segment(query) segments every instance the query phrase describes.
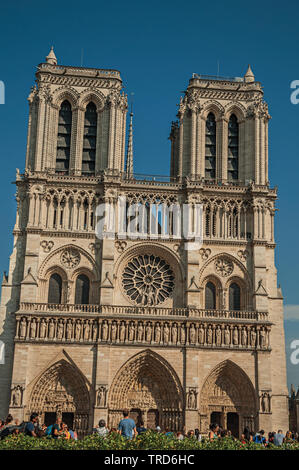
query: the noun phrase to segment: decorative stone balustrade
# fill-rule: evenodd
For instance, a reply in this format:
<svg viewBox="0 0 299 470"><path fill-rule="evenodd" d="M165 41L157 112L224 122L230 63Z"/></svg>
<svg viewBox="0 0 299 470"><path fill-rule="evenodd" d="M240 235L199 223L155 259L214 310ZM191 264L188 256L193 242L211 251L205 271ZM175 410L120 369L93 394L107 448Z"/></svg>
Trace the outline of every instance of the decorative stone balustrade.
<svg viewBox="0 0 299 470"><path fill-rule="evenodd" d="M118 306L91 304L66 304L30 303L25 302L20 304L18 313L26 313L32 312L49 314L54 312L67 313L96 314L112 316L136 316L173 317L187 318L191 317L195 319L203 318L246 320L261 321L263 322L268 321L268 312L247 311L239 310L240 311L220 310L222 309L211 310L191 308L173 308L132 306Z"/></svg>

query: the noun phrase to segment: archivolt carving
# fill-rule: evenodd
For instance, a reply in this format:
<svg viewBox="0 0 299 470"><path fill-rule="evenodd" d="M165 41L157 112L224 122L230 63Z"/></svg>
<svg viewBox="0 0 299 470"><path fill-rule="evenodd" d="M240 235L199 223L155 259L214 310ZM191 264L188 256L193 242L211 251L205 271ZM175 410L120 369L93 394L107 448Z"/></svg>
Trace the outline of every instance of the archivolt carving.
<svg viewBox="0 0 299 470"><path fill-rule="evenodd" d="M89 393L84 379L82 375L76 367L64 359L61 359L46 370L37 380L32 390L28 407L30 412L34 412L43 413L47 411L59 411L79 413L88 413L90 408L89 401Z"/></svg>
<svg viewBox="0 0 299 470"><path fill-rule="evenodd" d="M233 267L232 271L230 267L230 273L226 277L230 276L230 275L234 270L234 276L237 276L245 280L247 285L250 290L251 286L251 281L248 272L242 263L238 259L231 255L226 253L219 253L208 260L203 266L200 270L199 275L201 281L209 275L214 275L215 271L214 263L219 260L224 259L230 264L231 263Z"/></svg>
<svg viewBox="0 0 299 470"><path fill-rule="evenodd" d="M90 254L80 247L75 245L69 244L71 245L66 245L58 248L49 255L43 262L40 268L39 273L39 278L45 278L46 272L54 265L60 265L62 261L61 260L61 255L67 250L72 250L76 251L79 255L81 259L81 263L84 264L85 268L93 272L96 278L99 277L97 268L95 262L93 258ZM78 262L75 266L68 266L68 270L78 266Z"/></svg>
<svg viewBox="0 0 299 470"><path fill-rule="evenodd" d="M216 113L215 114L216 118L220 118L220 117L224 112L224 108L219 102L212 100L210 100L203 103L202 104L202 113L205 118L210 112Z"/></svg>
<svg viewBox="0 0 299 470"><path fill-rule="evenodd" d="M230 411L234 410L246 415L249 414L255 414L257 402L254 388L247 374L238 366L229 360L226 360L216 366L214 370L210 374L205 381L201 393L201 397L202 411L207 412L209 408L211 409L217 407L227 407Z"/></svg>
<svg viewBox="0 0 299 470"><path fill-rule="evenodd" d="M87 105L89 102L93 102L96 106L97 108L97 112L99 112L103 110L105 105L106 98L100 91L93 88L89 88L87 89L86 89L80 94L79 99L78 105L83 108L85 109Z"/></svg>
<svg viewBox="0 0 299 470"><path fill-rule="evenodd" d="M77 104L78 103L79 95L77 91L71 87L67 86L62 86L55 90L53 94L53 104L57 106L61 106L60 105L64 100L68 100L71 104L73 109Z"/></svg>
<svg viewBox="0 0 299 470"><path fill-rule="evenodd" d="M161 411L170 409L178 411L181 411L183 407L183 391L179 380L175 372L165 359L150 350L146 350L138 354L125 363L116 375L110 389L108 404L110 410L120 410L125 408L158 409Z"/></svg>
<svg viewBox="0 0 299 470"><path fill-rule="evenodd" d="M224 117L228 120L231 114L235 114L237 117L239 121L241 121L245 119L246 115L246 109L241 103L235 101L227 103L224 108L224 113L225 113Z"/></svg>

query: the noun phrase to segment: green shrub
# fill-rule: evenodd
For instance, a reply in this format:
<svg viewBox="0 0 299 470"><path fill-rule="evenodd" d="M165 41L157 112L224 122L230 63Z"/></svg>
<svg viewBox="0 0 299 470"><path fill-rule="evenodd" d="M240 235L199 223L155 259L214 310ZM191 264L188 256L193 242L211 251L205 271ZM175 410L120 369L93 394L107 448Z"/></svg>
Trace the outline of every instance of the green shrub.
<svg viewBox="0 0 299 470"><path fill-rule="evenodd" d="M117 433L113 433L104 438L94 434L77 441L73 440L41 438L34 438L26 436L22 434L9 436L0 442L0 450L276 450L280 449L295 450L299 450L299 443L285 444L281 447L276 447L270 444L267 448L255 443L243 444L239 441L232 438L228 438L211 441L204 439L199 443L194 437L179 440L171 436L165 436L164 434L147 431L136 438L132 440L125 439Z"/></svg>

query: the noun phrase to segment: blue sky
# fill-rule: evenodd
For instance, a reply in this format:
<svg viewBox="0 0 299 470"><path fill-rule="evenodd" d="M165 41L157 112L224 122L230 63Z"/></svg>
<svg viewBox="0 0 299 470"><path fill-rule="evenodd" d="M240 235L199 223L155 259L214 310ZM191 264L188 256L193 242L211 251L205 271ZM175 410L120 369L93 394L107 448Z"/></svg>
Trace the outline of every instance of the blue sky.
<svg viewBox="0 0 299 470"><path fill-rule="evenodd" d="M170 150L168 138L171 121L175 119L179 98L193 72L205 74L217 74L217 61L220 66L220 76L243 76L249 62L257 79L262 82L271 115L269 151L271 184L279 187L278 211L276 218L276 258L279 280L285 297L286 311L286 343L299 337L299 316L298 277L299 251L297 245L299 226L298 210L299 136L299 106L290 103L290 82L299 79L299 67L298 54L299 34L298 22L299 2L290 0L284 3L267 0L244 2L234 0L209 2L198 0L185 1L169 0L145 2L115 0L111 2L89 0L86 4L78 1L29 1L1 3L1 23L0 78L6 85L6 104L0 106L1 203L2 229L0 233L0 270L7 270L9 256L12 249L12 230L15 218L14 186L15 168L24 169L28 108L26 99L34 82L35 66L44 59L53 43L59 64L80 66L83 48L83 66L104 68L115 68L121 71L126 93L134 93L135 122L134 129L135 171L142 173L168 174ZM289 381L299 386L299 365L291 366L288 358Z"/></svg>

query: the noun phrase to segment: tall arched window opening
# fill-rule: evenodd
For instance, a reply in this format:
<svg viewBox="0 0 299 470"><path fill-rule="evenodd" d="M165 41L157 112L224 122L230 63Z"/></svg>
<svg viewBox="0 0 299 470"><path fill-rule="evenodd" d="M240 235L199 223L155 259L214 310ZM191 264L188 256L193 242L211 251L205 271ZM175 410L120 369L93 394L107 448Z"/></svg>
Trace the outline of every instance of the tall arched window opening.
<svg viewBox="0 0 299 470"><path fill-rule="evenodd" d="M89 279L86 275L82 274L81 274L77 277L76 281L75 294L75 304L88 304L89 302L89 297L90 283Z"/></svg>
<svg viewBox="0 0 299 470"><path fill-rule="evenodd" d="M61 303L62 293L62 280L60 275L56 273L55 273L53 274L52 274L49 280L48 301L48 303L59 304Z"/></svg>
<svg viewBox="0 0 299 470"><path fill-rule="evenodd" d="M209 180L216 178L216 122L215 117L213 113L209 113L207 117L206 123L205 146L205 178Z"/></svg>
<svg viewBox="0 0 299 470"><path fill-rule="evenodd" d="M234 283L232 283L229 288L229 310L240 310L240 288L238 284Z"/></svg>
<svg viewBox="0 0 299 470"><path fill-rule="evenodd" d="M238 180L239 174L238 168L239 166L238 160L239 154L239 127L237 118L233 113L230 117L228 125L228 180L233 181Z"/></svg>
<svg viewBox="0 0 299 470"><path fill-rule="evenodd" d="M71 138L72 116L72 111L70 103L66 99L61 105L59 113L58 126L57 146L56 161L56 172L67 174L69 169L70 155Z"/></svg>
<svg viewBox="0 0 299 470"><path fill-rule="evenodd" d="M82 167L82 174L95 174L96 143L97 135L97 110L95 104L91 102L87 105L85 113L84 126L83 144Z"/></svg>
<svg viewBox="0 0 299 470"><path fill-rule="evenodd" d="M215 286L212 282L208 282L206 285L205 290L205 308L209 310L213 310L216 309L216 290Z"/></svg>

